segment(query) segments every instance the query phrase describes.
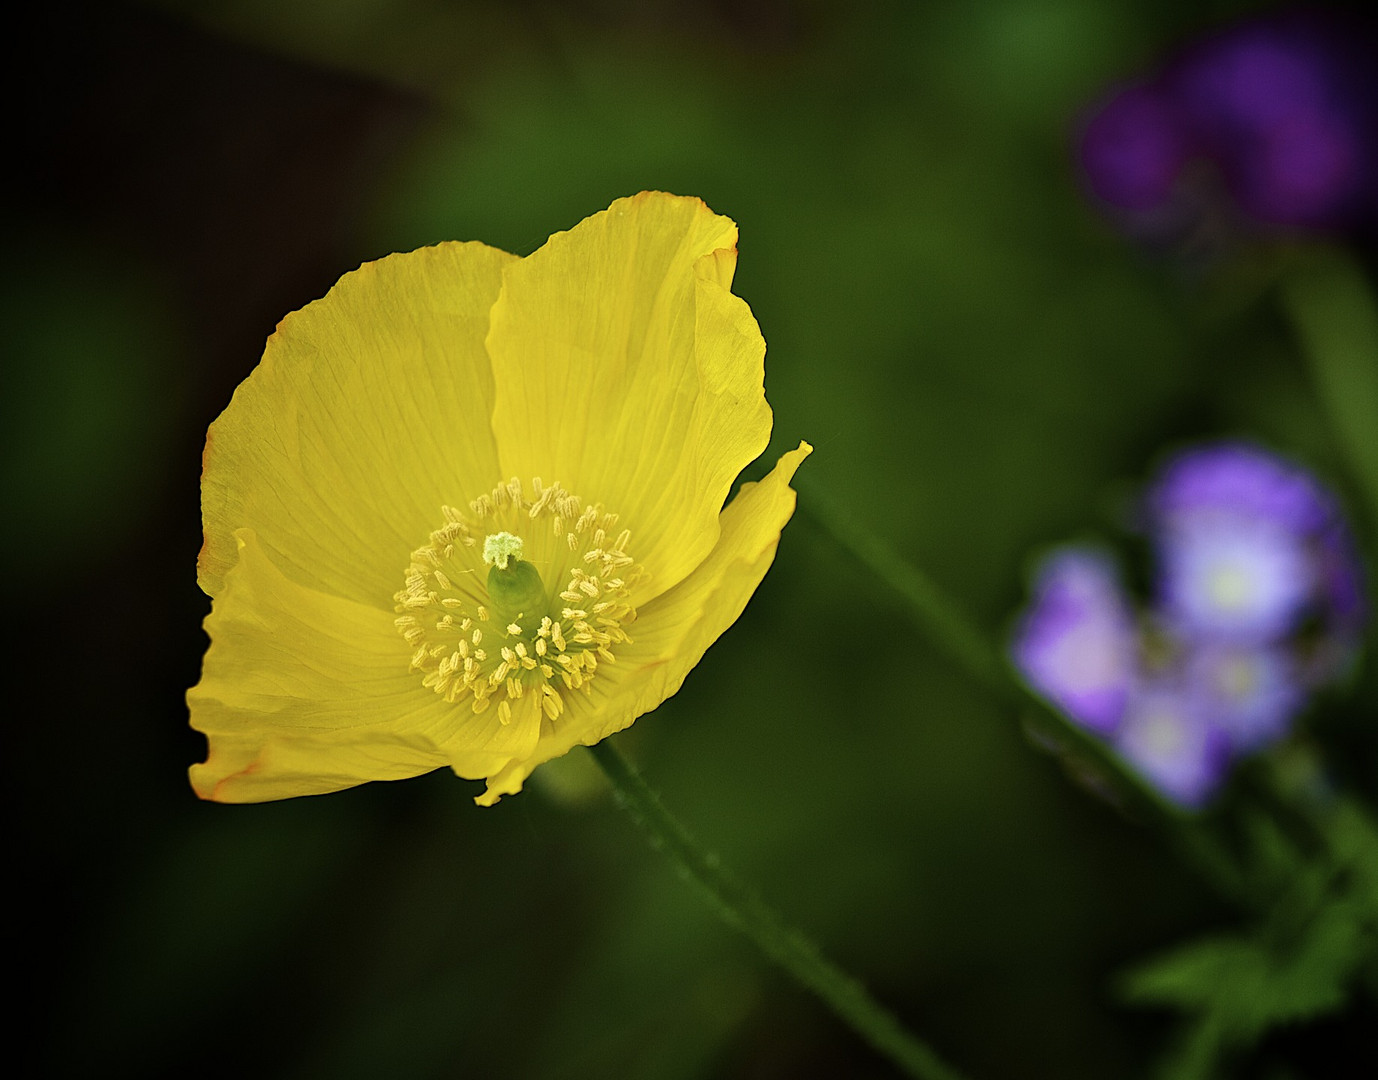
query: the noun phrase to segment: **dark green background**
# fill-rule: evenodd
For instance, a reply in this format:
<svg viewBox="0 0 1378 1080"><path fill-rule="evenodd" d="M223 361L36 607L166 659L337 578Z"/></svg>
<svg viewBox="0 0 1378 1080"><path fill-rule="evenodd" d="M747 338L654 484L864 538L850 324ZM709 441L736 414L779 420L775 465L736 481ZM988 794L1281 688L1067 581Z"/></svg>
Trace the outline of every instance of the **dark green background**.
<svg viewBox="0 0 1378 1080"><path fill-rule="evenodd" d="M1139 71L1177 41L1251 5L1072 0L849 4L783 0L520 3L393 0L167 3L45 7L29 38L6 209L3 579L16 695L4 761L21 911L12 921L30 1075L328 1077L737 1078L887 1077L890 1068L711 916L572 758L489 811L451 774L250 808L197 803L184 778L205 743L187 728L182 692L197 679L208 600L194 586L203 431L256 362L274 323L364 260L446 239L480 239L522 254L618 197L651 187L700 196L741 225L738 283L768 339L767 390L777 420L769 460L806 437L817 447L799 482L825 492L952 592L994 638L1007 634L1033 555L1069 537L1114 536L1128 498L1166 448L1197 437L1249 434L1302 458L1348 494L1342 460L1286 331L1266 307L1267 252L1235 252L1211 268L1134 248L1082 199L1069 154L1076 117L1110 80ZM1170 1031L1167 1017L1118 1005L1113 976L1126 964L1231 918L1152 833L1081 790L915 630L899 603L830 541L803 509L786 531L777 562L754 601L673 698L619 739L678 816L972 1078L1141 1077ZM1276 1036L1267 1053L1309 1077L1322 1053L1362 1048L1362 1004L1335 1019ZM1341 722L1342 736L1371 753L1372 736ZM1373 718L1373 697L1336 715Z"/></svg>

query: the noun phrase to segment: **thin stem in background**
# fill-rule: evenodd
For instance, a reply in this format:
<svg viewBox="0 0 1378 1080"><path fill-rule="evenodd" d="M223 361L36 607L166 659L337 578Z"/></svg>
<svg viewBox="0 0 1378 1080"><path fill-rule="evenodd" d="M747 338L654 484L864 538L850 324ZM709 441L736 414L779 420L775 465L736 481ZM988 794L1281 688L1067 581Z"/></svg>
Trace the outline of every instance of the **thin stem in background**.
<svg viewBox="0 0 1378 1080"><path fill-rule="evenodd" d="M1342 446L1350 461L1351 471L1365 499L1369 527L1378 528L1378 312L1362 270L1353 257L1339 248L1326 248L1309 253L1281 280L1281 298L1311 369L1321 401L1329 413Z"/></svg>
<svg viewBox="0 0 1378 1080"><path fill-rule="evenodd" d="M799 507L842 547L903 597L918 627L928 635L932 643L1005 706L1036 718L1050 732L1059 746L1091 761L1101 774L1111 779L1127 808L1157 825L1172 844L1222 896L1236 903L1249 904L1246 880L1235 860L1198 819L1180 811L1119 757L1109 745L1070 720L1031 690L956 603L946 597L928 577L901 557L888 543L859 523L855 515L843 512L828 495L805 483Z"/></svg>
<svg viewBox="0 0 1378 1080"><path fill-rule="evenodd" d="M617 799L648 834L652 843L669 857L723 921L745 934L768 956L829 1005L834 1012L875 1049L916 1080L962 1080L960 1076L871 996L862 984L830 962L808 938L788 925L754 892L723 867L717 856L700 845L666 809L656 794L610 740L604 740L590 749L611 783Z"/></svg>
<svg viewBox="0 0 1378 1080"><path fill-rule="evenodd" d="M930 638L974 680L998 695L1008 698L1010 687L1003 659L993 654L984 636L965 613L937 587L927 575L900 557L886 541L863 526L858 528L855 517L838 506L829 494L806 482L802 489L807 492L799 501L799 511L812 519L840 545L900 595Z"/></svg>

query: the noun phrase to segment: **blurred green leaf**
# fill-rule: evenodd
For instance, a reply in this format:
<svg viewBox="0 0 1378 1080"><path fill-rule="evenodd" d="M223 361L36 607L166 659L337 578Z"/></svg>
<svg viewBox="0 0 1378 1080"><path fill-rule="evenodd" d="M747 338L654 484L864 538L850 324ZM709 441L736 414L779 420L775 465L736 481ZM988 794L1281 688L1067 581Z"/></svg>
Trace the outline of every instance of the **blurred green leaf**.
<svg viewBox="0 0 1378 1080"><path fill-rule="evenodd" d="M1366 885L1355 890L1356 878L1322 864L1299 870L1293 883L1252 934L1221 934L1175 949L1134 969L1122 981L1123 998L1135 1004L1171 1007L1195 1017L1198 1040L1204 1041L1208 1030L1225 1046L1247 1046L1277 1025L1313 1019L1341 1008L1349 998L1349 984L1374 952L1376 926ZM1280 869L1291 860L1274 838L1267 843ZM1193 1058L1189 1049L1181 1060Z"/></svg>
<svg viewBox="0 0 1378 1080"><path fill-rule="evenodd" d="M1339 1007L1345 999L1344 982L1348 976L1352 951L1359 938L1353 920L1330 918L1319 920L1303 952L1281 958L1266 945L1244 938L1214 938L1192 944L1137 969L1125 982L1125 997L1133 1003L1173 1006L1191 1012L1205 1012L1217 1019L1236 1042L1252 1041L1274 1024L1319 1015Z"/></svg>

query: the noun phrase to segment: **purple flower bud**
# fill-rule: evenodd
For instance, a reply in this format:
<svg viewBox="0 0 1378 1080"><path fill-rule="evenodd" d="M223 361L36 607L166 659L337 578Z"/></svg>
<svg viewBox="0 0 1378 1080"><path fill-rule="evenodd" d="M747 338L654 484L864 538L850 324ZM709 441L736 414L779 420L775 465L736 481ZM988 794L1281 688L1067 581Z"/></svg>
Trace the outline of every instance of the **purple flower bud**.
<svg viewBox="0 0 1378 1080"><path fill-rule="evenodd" d="M1127 86L1102 104L1086 124L1081 143L1082 166L1092 193L1112 206L1130 211L1149 212L1164 206L1171 200L1179 175L1190 155L1185 135L1168 99L1156 85L1144 83Z"/></svg>
<svg viewBox="0 0 1378 1080"><path fill-rule="evenodd" d="M1187 48L1146 79L1107 100L1084 126L1079 158L1092 192L1129 215L1131 225L1153 232L1154 219L1144 215L1177 203L1179 219L1185 211L1205 221L1220 214L1219 197L1197 180L1203 172L1214 174L1214 185L1243 216L1268 225L1312 230L1372 226L1378 219L1378 47L1371 25L1319 11L1295 10L1236 24Z"/></svg>
<svg viewBox="0 0 1378 1080"><path fill-rule="evenodd" d="M1097 733L1109 733L1119 723L1133 678L1137 645L1133 617L1109 559L1099 552L1081 548L1065 548L1048 557L1036 571L1033 602L1017 627L1013 649L1015 663L1031 685L1076 721Z"/></svg>
<svg viewBox="0 0 1378 1080"><path fill-rule="evenodd" d="M1357 27L1347 28L1335 17L1300 10L1236 26L1198 45L1181 58L1167 77L1179 114L1195 146L1219 166L1227 187L1243 211L1262 222L1307 228L1337 227L1371 211L1374 173L1373 43Z"/></svg>

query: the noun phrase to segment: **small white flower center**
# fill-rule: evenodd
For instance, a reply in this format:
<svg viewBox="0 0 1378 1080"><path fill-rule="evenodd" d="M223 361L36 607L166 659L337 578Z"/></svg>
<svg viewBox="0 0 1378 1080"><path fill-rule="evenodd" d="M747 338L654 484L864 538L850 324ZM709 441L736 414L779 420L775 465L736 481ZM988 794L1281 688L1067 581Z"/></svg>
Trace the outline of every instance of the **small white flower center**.
<svg viewBox="0 0 1378 1080"><path fill-rule="evenodd" d="M1212 567L1207 577L1207 587L1210 600L1222 612L1238 612L1244 609L1253 598L1255 591L1251 577L1246 569L1235 564L1225 562Z"/></svg>
<svg viewBox="0 0 1378 1080"><path fill-rule="evenodd" d="M1217 686L1223 697L1240 701L1247 700L1251 694L1256 692L1262 680L1257 664L1244 657L1233 657L1222 662L1217 673Z"/></svg>
<svg viewBox="0 0 1378 1080"><path fill-rule="evenodd" d="M496 566L503 571L508 569L509 558L522 559L524 544L520 537L507 532L500 532L485 537L482 557L485 564L489 566Z"/></svg>
<svg viewBox="0 0 1378 1080"><path fill-rule="evenodd" d="M1173 757L1183 750L1186 742L1182 718L1174 713L1170 707L1160 704L1151 708L1139 722L1142 726L1140 737L1143 746L1152 754L1164 757Z"/></svg>

